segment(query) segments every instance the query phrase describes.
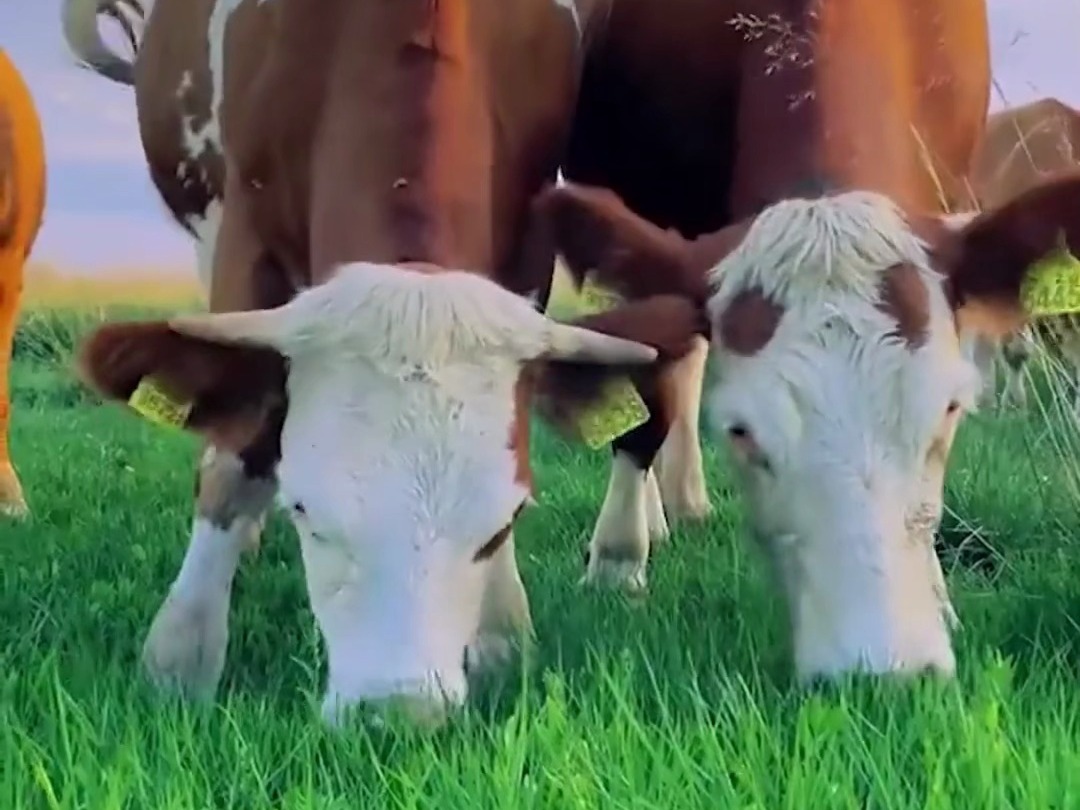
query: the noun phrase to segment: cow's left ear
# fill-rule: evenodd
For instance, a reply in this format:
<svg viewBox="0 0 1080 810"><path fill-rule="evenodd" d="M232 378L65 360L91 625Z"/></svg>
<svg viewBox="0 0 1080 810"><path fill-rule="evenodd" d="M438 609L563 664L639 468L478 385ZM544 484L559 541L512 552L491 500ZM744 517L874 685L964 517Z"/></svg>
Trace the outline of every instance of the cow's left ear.
<svg viewBox="0 0 1080 810"><path fill-rule="evenodd" d="M1079 173L1035 187L996 210L985 212L965 222L955 220L937 244L941 268L945 273L948 294L962 335L999 338L1018 331L1031 313L1026 310L1022 294L1024 283L1038 262L1063 248L1080 257L1080 177ZM1080 285L1080 275L1073 283Z"/></svg>
<svg viewBox="0 0 1080 810"><path fill-rule="evenodd" d="M559 186L548 186L533 199L531 210L531 226L544 235L556 254L562 258L575 283L580 285L587 273L594 273L598 282L615 290L626 299L636 300L659 295L680 295L702 299L706 291L704 270L694 266L691 243L675 231L661 228L635 213L612 190L569 182Z"/></svg>

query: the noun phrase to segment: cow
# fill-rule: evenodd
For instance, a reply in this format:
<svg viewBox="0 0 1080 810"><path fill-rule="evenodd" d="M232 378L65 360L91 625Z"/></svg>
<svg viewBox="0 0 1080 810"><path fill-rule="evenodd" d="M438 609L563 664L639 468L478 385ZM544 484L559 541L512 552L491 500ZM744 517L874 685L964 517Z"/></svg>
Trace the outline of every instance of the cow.
<svg viewBox="0 0 1080 810"><path fill-rule="evenodd" d="M24 264L32 248L43 220L46 189L44 141L39 116L30 91L14 63L4 50L0 48L0 515L22 519L29 513L21 485L10 458L8 437L10 421L10 365L23 285Z"/></svg>
<svg viewBox="0 0 1080 810"><path fill-rule="evenodd" d="M675 293L694 301L706 315L713 370L704 398L709 421L730 449L748 507L751 534L763 545L789 609L796 674L805 680L857 671L876 673L956 672L952 635L958 621L932 544L941 517L945 465L961 413L970 407L981 383L970 353L975 338L1013 333L1025 319L1019 291L1029 266L1065 236L1080 247L1080 185L1075 181L1036 188L1014 201L976 216L960 215L968 199L968 176L989 105L990 73L986 8L979 0L787 3L758 3L763 18L738 18L750 5L685 0L661 4L615 3L605 40L591 52L564 173L569 183L547 190L538 202L563 260L578 281L591 274L629 298ZM646 503L647 482L629 453L615 461L636 490L621 505ZM627 543L592 553L644 566L647 549Z"/></svg>
<svg viewBox="0 0 1080 810"><path fill-rule="evenodd" d="M975 158L971 181L973 192L979 206L988 209L996 208L1046 180L1080 171L1080 111L1055 98L1046 97L991 114ZM1041 317L1021 334L1004 342L998 352L1005 374L1005 384L999 404L1027 407L1027 390L1024 384L1024 370L1039 343L1049 350L1066 373L1074 407L1080 410L1080 330L1073 315ZM986 392L991 398L996 392L994 347L985 346L979 359L987 379Z"/></svg>
<svg viewBox="0 0 1080 810"><path fill-rule="evenodd" d="M201 698L215 692L225 661L231 584L242 550L256 542L275 493L299 533L310 601L327 648L329 672L322 714L335 724L358 702L403 707L414 720L436 723L468 696L467 670L504 659L509 641L529 632L529 607L514 557L513 520L531 492L527 418L530 378L585 362L621 371L685 355L698 314L677 297L634 302L575 324L555 322L538 310L548 295L553 257L550 241L529 224L531 198L556 172L571 122L592 4L552 0L201 0L158 0L148 16L133 72L140 132L154 184L176 218L197 239L199 269L212 312L153 322L107 324L87 337L79 362L85 380L109 400L126 401L145 384L188 408L182 423L205 439L190 541L183 565L144 642L143 664L159 685ZM68 29L92 27L99 0L69 0Z"/></svg>

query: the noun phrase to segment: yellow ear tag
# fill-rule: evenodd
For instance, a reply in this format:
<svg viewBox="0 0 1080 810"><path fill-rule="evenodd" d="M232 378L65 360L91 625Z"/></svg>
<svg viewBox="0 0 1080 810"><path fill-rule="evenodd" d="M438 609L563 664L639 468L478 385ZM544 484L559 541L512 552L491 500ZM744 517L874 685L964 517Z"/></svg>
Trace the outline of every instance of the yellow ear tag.
<svg viewBox="0 0 1080 810"><path fill-rule="evenodd" d="M649 411L630 379L624 376L609 380L604 387L598 401L580 414L576 424L580 437L590 449L598 449L649 420ZM621 303L622 299L616 293L595 283L591 276L586 276L573 308L581 315L594 314L609 310Z"/></svg>
<svg viewBox="0 0 1080 810"><path fill-rule="evenodd" d="M1021 299L1024 307L1031 316L1043 316L1080 313L1080 262L1063 243L1054 251L1034 264L1030 269L1021 288Z"/></svg>
<svg viewBox="0 0 1080 810"><path fill-rule="evenodd" d="M129 407L149 421L159 425L174 427L183 427L193 407L192 403L179 402L166 392L150 377L144 377L140 382L128 401Z"/></svg>

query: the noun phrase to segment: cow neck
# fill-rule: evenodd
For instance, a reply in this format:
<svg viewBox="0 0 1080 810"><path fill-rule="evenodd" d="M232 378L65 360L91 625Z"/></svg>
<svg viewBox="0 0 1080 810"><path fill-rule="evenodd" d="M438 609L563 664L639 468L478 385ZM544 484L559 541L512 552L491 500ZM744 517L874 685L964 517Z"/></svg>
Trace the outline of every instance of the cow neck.
<svg viewBox="0 0 1080 810"><path fill-rule="evenodd" d="M492 271L492 169L494 145L483 50L474 46L469 3L433 3L402 26L399 37L372 43L370 49L340 48L335 52L312 156L311 260L315 278L339 262L360 260L394 263L419 262L441 267ZM363 22L363 15L347 15L350 26Z"/></svg>

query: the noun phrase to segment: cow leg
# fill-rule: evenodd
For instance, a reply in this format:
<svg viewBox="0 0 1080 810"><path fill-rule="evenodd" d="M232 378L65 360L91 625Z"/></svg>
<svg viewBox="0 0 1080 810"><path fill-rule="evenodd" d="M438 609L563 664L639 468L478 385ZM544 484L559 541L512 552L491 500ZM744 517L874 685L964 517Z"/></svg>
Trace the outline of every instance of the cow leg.
<svg viewBox="0 0 1080 810"><path fill-rule="evenodd" d="M664 389L670 391L674 407L672 425L654 465L664 508L670 518L679 519L702 520L710 514L711 508L705 480L699 432L699 416L703 383L709 345L705 338L697 337L693 351L664 371L665 380Z"/></svg>
<svg viewBox="0 0 1080 810"><path fill-rule="evenodd" d="M490 560L488 578L481 606L480 620L476 638L466 651L469 672L481 672L498 668L510 660L515 649L531 637L532 623L527 595L517 567L513 532Z"/></svg>
<svg viewBox="0 0 1080 810"><path fill-rule="evenodd" d="M650 412L649 421L615 440L612 445L614 453L607 492L589 545L585 577L585 583L621 586L632 592L644 590L646 583L646 570L650 547L666 538L668 530L657 479L651 468L670 427L673 401L669 391L661 386L655 396L643 395Z"/></svg>
<svg viewBox="0 0 1080 810"><path fill-rule="evenodd" d="M1005 375L1006 379L1002 396L1002 405L1006 407L1013 407L1026 410L1027 404L1027 389L1025 385L1024 372L1031 355L1030 346L1025 336L1022 334L1006 340L1001 347L1000 356L1005 368Z"/></svg>
<svg viewBox="0 0 1080 810"><path fill-rule="evenodd" d="M10 395L10 379L11 357L22 289L23 267L22 250L0 250L0 516L19 518L25 517L28 511L20 483L9 455Z"/></svg>
<svg viewBox="0 0 1080 810"><path fill-rule="evenodd" d="M275 468L280 456L280 433L284 418L283 406L270 415L256 436L239 455L208 444L200 462L195 511L189 545L179 573L152 624L143 648L143 666L158 685L198 697L209 697L215 691L223 670L227 644L231 587L243 550L257 548L266 514L276 492ZM236 201L223 207L211 205L200 229L197 253L200 279L209 286L210 311L247 310L284 303L260 300L266 293L264 281L258 275L263 250L243 205L244 195L229 192L236 175L230 171L226 179L226 199Z"/></svg>
<svg viewBox="0 0 1080 810"><path fill-rule="evenodd" d="M981 384L981 388L978 399L980 407L996 407L998 401L996 394L997 383L996 376L996 355L999 350L996 343L982 338L974 338L965 348L966 352L978 371Z"/></svg>
<svg viewBox="0 0 1080 810"><path fill-rule="evenodd" d="M228 639L228 622L232 584L243 551L257 548L266 513L276 492L276 483L268 471L254 468L251 463L238 455L207 445L199 468L196 507L189 545L179 572L153 622L143 648L142 663L153 681L164 689L177 691L198 698L209 698L215 692L223 670Z"/></svg>

